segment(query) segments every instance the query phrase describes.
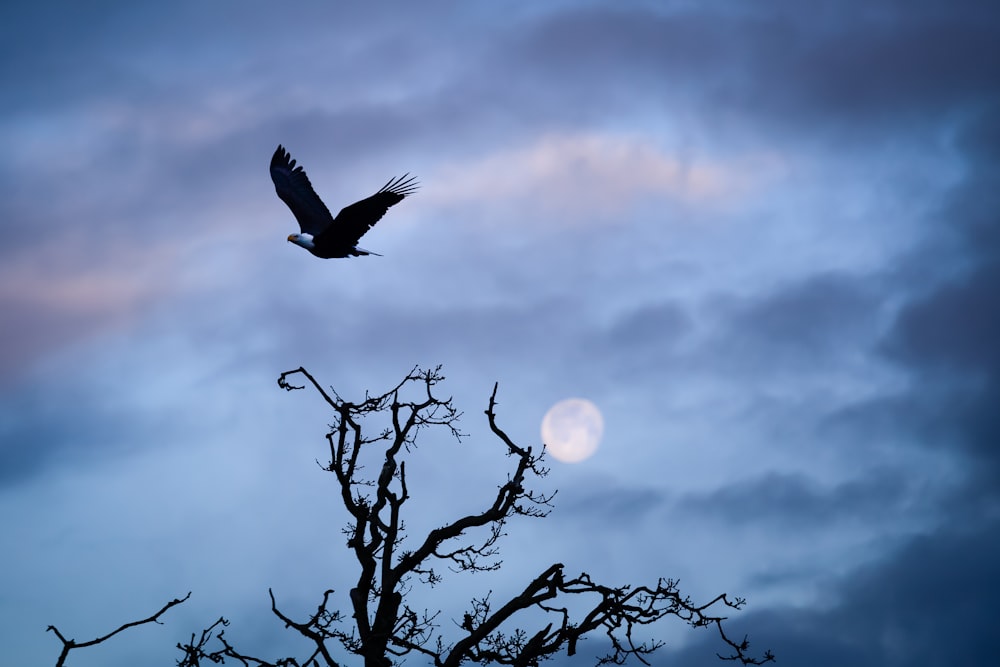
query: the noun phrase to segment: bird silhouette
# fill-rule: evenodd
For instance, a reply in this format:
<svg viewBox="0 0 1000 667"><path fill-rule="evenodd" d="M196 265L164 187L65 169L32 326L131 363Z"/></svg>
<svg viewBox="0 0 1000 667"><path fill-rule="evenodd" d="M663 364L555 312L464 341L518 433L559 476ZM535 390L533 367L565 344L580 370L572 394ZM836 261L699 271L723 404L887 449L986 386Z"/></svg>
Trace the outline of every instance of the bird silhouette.
<svg viewBox="0 0 1000 667"><path fill-rule="evenodd" d="M373 195L342 208L335 219L314 190L305 172L280 144L273 155L270 165L270 173L277 195L291 210L300 226L300 233L288 235L288 240L320 258L339 258L378 254L356 246L361 237L383 217L389 208L415 192L419 186L414 177L410 177L408 173L398 178L392 179Z"/></svg>

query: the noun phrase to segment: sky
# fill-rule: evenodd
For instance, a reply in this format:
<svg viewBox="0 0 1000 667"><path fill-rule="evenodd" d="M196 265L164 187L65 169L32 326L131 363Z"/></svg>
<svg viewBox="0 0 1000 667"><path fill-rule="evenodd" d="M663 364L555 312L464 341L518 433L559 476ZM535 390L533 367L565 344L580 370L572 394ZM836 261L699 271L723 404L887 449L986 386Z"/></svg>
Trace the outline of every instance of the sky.
<svg viewBox="0 0 1000 667"><path fill-rule="evenodd" d="M1000 141L1000 5L987 0L688 2L264 2L77 3L40 1L0 7L0 525L0 634L8 664L54 664L60 646L48 624L79 640L93 638L191 591L192 598L163 619L71 656L73 665L175 664L177 644L225 614L231 642L272 659L301 648L269 612L268 587L291 614L312 610L328 586L345 595L353 572L330 479L318 468L330 415L316 393L281 391L278 374L301 366L349 400L392 388L413 366L441 367L468 438L427 432L414 455L412 535L487 502L510 468L482 413L498 381L498 422L517 443L539 447L541 418L559 400L585 397L602 411L605 434L595 455L577 464L555 462L538 488L559 491L549 518L511 523L500 574L458 576L414 598L458 619L472 596L514 590L557 560L613 586L673 577L697 600L725 592L748 599L731 626L785 665L985 665L995 660L996 594L1000 586ZM322 261L286 241L297 225L269 182L267 163L279 142L289 149L333 212L408 171L422 187L390 211L361 244L384 256ZM665 622L654 664L718 664L712 633Z"/></svg>

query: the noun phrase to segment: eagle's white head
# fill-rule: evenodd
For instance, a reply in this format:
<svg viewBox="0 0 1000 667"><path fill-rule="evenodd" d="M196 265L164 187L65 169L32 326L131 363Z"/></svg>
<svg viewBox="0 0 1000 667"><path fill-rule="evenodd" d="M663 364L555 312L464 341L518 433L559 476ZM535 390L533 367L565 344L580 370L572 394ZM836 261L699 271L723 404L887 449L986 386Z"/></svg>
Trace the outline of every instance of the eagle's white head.
<svg viewBox="0 0 1000 667"><path fill-rule="evenodd" d="M312 250L315 246L312 234L302 233L293 233L288 236L287 240L295 244L308 250Z"/></svg>

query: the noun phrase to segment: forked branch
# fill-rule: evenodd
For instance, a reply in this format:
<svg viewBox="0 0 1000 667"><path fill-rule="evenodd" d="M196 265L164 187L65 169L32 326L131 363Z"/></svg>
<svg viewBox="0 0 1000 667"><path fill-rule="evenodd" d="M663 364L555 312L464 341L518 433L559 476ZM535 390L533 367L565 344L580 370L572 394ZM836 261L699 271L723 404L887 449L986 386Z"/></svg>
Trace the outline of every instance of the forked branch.
<svg viewBox="0 0 1000 667"><path fill-rule="evenodd" d="M63 667L70 652L75 649L88 647L100 644L110 639L116 635L130 628L150 623L161 624L159 618L169 609L182 603L189 599L191 591L182 598L175 599L168 602L161 609L150 616L140 620L124 623L116 629L107 634L88 641L78 642L72 639L68 639L53 625L48 626L47 631L53 632L63 644L62 649L56 663L56 667Z"/></svg>

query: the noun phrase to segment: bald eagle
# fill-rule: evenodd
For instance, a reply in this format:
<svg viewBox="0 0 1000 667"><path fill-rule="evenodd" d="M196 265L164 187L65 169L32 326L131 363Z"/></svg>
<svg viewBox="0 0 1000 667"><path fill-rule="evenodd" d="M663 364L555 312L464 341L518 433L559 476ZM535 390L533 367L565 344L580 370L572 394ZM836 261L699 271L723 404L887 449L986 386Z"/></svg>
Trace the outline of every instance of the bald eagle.
<svg viewBox="0 0 1000 667"><path fill-rule="evenodd" d="M373 195L343 208L335 219L314 190L305 172L280 144L273 155L270 165L270 174L278 196L291 210L299 224L301 232L289 235L287 240L304 248L319 258L340 258L365 255L379 255L356 245L362 236L383 217L388 209L416 191L418 184L409 174L391 180Z"/></svg>

